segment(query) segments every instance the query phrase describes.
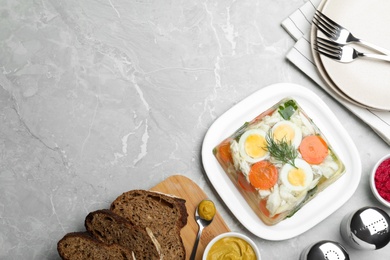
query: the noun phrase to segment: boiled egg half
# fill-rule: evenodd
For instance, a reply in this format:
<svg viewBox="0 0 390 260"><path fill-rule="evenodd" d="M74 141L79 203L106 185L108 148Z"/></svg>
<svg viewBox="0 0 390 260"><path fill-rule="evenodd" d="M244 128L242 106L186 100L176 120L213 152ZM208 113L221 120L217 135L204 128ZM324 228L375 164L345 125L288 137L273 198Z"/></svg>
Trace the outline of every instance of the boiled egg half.
<svg viewBox="0 0 390 260"><path fill-rule="evenodd" d="M302 191L308 188L313 180L313 173L310 165L305 161L301 159L295 159L294 161L295 167L289 164L285 164L282 168L280 172L280 178L285 187L293 191Z"/></svg>
<svg viewBox="0 0 390 260"><path fill-rule="evenodd" d="M266 134L265 132L259 129L250 129L243 133L239 140L239 152L242 158L248 162L253 163L266 159L270 155L267 149Z"/></svg>
<svg viewBox="0 0 390 260"><path fill-rule="evenodd" d="M275 141L283 141L290 142L293 146L297 148L301 142L302 140L302 132L300 128L293 123L289 121L281 121L277 123L272 127L272 135Z"/></svg>

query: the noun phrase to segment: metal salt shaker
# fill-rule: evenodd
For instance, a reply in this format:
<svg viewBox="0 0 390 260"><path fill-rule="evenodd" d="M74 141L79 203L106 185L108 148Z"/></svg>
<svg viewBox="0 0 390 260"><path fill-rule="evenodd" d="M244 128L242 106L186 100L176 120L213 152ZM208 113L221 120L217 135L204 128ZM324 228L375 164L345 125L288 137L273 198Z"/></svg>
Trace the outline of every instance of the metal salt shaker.
<svg viewBox="0 0 390 260"><path fill-rule="evenodd" d="M350 260L349 255L345 249L340 243L327 240L323 240L316 243L306 248L301 254L299 260Z"/></svg>
<svg viewBox="0 0 390 260"><path fill-rule="evenodd" d="M388 214L380 208L374 207L364 207L354 212L346 215L341 222L340 227L340 233L344 241L350 246L356 249L367 250L374 250L379 249L387 245L390 241L390 232L389 228L390 222L390 218Z"/></svg>

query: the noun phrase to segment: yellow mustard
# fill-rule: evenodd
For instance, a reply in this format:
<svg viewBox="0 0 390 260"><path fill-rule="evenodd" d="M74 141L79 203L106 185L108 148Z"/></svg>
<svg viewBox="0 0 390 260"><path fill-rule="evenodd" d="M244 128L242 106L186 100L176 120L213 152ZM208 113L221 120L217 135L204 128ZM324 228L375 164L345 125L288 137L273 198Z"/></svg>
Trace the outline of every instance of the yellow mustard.
<svg viewBox="0 0 390 260"><path fill-rule="evenodd" d="M250 244L244 240L240 238L234 237L226 237L219 240L211 247L206 259L209 260L223 260L221 259L228 260L256 260L256 256L254 251Z"/></svg>
<svg viewBox="0 0 390 260"><path fill-rule="evenodd" d="M209 200L202 200L198 207L198 211L199 215L202 219L209 220L213 219L214 215L216 214L216 210L215 206L213 202Z"/></svg>

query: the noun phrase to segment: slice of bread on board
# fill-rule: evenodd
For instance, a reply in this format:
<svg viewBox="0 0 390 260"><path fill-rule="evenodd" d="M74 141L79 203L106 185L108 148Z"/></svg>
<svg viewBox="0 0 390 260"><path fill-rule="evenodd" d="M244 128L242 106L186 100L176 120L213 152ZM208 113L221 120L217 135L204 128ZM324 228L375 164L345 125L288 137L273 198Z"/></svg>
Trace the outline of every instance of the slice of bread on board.
<svg viewBox="0 0 390 260"><path fill-rule="evenodd" d="M110 209L98 210L88 214L85 221L86 232L75 232L66 234L57 244L57 250L62 259L66 260L97 259L126 259L130 260L155 259L186 259L186 251L180 233L181 229L187 224L187 219L188 215L185 204L185 200L177 197L158 192L143 190L132 190L121 195L112 203Z"/></svg>
<svg viewBox="0 0 390 260"><path fill-rule="evenodd" d="M97 259L124 260L131 260L135 259L132 252L126 248L120 245L116 244L107 244L100 241L94 238L86 232L73 232L65 235L57 244L57 249L59 254L62 259L67 260L74 260Z"/></svg>
<svg viewBox="0 0 390 260"><path fill-rule="evenodd" d="M133 225L131 222L107 209L103 209L92 212L88 214L85 220L85 226L88 232L89 232L96 238L102 242L109 244L118 244L127 248L133 252L137 260L156 260L161 259L160 254L161 249L159 244L153 234L149 229Z"/></svg>
<svg viewBox="0 0 390 260"><path fill-rule="evenodd" d="M111 205L110 210L120 216L127 219L134 225L150 229L161 246L161 251L164 259L185 259L186 255L185 248L180 233L181 229L187 224L187 219L188 215L185 204L185 200L180 198L158 192L142 190L133 190L120 195Z"/></svg>

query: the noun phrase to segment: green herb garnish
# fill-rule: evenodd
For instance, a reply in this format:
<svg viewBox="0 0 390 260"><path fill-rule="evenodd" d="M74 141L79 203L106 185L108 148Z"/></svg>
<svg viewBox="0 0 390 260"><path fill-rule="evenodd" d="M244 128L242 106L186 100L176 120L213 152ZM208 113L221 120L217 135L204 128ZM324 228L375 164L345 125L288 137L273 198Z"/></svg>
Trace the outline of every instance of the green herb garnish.
<svg viewBox="0 0 390 260"><path fill-rule="evenodd" d="M278 111L281 116L286 120L289 120L294 113L298 108L298 107L294 100L288 100L283 104L278 107Z"/></svg>
<svg viewBox="0 0 390 260"><path fill-rule="evenodd" d="M270 132L268 132L266 136L267 148L268 151L273 158L278 161L284 164L289 164L296 168L297 168L294 163L295 158L299 155L295 147L288 141L284 138L280 140L275 140Z"/></svg>

